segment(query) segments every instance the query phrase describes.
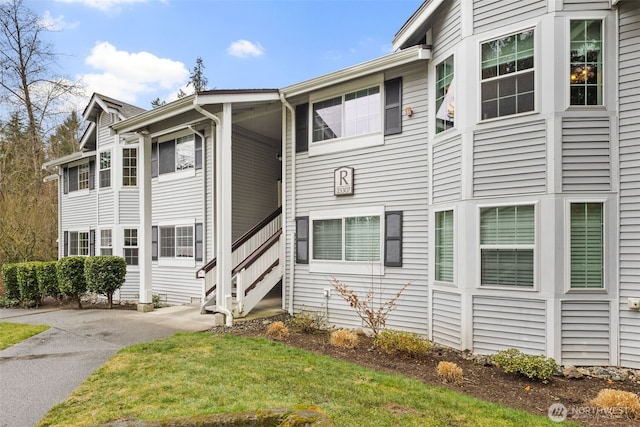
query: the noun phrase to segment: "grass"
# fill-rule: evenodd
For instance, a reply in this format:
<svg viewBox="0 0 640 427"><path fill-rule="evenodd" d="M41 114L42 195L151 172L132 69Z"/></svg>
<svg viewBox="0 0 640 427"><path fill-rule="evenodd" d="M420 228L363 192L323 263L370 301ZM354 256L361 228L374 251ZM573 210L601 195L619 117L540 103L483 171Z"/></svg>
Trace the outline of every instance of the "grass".
<svg viewBox="0 0 640 427"><path fill-rule="evenodd" d="M432 387L408 378L379 372L263 339L253 339L229 335L219 336L203 333L175 334L172 338L133 346L122 350L91 376L64 402L53 408L38 426L85 426L120 420L147 420L305 405L319 406L337 426L523 426L553 426L558 425L548 419L483 401L439 387Z"/></svg>
<svg viewBox="0 0 640 427"><path fill-rule="evenodd" d="M0 350L7 348L28 338L49 329L49 326L45 325L35 325L15 323L5 322L0 322Z"/></svg>

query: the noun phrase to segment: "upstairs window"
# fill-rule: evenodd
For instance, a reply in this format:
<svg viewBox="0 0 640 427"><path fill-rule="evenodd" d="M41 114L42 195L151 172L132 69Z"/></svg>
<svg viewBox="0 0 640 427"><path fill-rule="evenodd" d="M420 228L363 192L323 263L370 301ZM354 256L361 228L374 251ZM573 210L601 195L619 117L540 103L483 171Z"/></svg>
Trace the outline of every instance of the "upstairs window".
<svg viewBox="0 0 640 427"><path fill-rule="evenodd" d="M122 175L123 182L123 186L137 186L137 148L123 148L123 171Z"/></svg>
<svg viewBox="0 0 640 427"><path fill-rule="evenodd" d="M102 188L111 187L111 151L100 152L99 163L99 187Z"/></svg>
<svg viewBox="0 0 640 427"><path fill-rule="evenodd" d="M604 288L604 238L603 203L571 203L570 212L570 251L571 288L583 289Z"/></svg>
<svg viewBox="0 0 640 427"><path fill-rule="evenodd" d="M436 66L436 134L453 127L454 123L455 105L453 84L454 70L453 56L451 56Z"/></svg>
<svg viewBox="0 0 640 427"><path fill-rule="evenodd" d="M81 190L90 190L94 189L95 179L95 161L91 160L92 161L71 167L64 168L64 186L63 190L64 194Z"/></svg>
<svg viewBox="0 0 640 427"><path fill-rule="evenodd" d="M603 105L603 20L570 20L570 83L570 105Z"/></svg>
<svg viewBox="0 0 640 427"><path fill-rule="evenodd" d="M481 50L482 62L481 66L482 72L481 80L482 120L495 118L533 111L535 106L534 95L534 30L531 29L487 42L482 44Z"/></svg>

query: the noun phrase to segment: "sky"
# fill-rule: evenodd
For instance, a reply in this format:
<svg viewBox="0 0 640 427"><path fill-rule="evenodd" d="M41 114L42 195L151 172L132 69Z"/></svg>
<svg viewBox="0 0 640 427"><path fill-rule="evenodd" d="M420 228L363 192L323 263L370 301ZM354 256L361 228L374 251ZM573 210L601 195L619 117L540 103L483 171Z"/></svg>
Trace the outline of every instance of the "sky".
<svg viewBox="0 0 640 427"><path fill-rule="evenodd" d="M174 100L179 89L184 88L198 57L202 58L209 89L277 89L368 61L391 53L393 36L419 7L423 0L24 0L24 4L38 15L50 31L45 32L45 37L59 56L57 73L81 82L88 97L77 101L82 111L91 93L97 92L149 110L154 98L169 101Z"/></svg>

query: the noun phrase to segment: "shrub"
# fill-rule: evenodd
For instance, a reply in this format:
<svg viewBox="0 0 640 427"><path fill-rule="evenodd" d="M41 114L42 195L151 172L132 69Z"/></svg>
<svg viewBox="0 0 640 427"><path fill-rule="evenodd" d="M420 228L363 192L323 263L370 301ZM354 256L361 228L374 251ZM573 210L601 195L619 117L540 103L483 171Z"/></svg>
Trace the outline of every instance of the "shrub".
<svg viewBox="0 0 640 427"><path fill-rule="evenodd" d="M20 300L20 291L18 286L17 277L16 273L18 264L12 263L10 264L3 264L1 272L5 290L5 298L9 300Z"/></svg>
<svg viewBox="0 0 640 427"><path fill-rule="evenodd" d="M76 299L78 304L78 308L82 308L81 301L81 296L87 292L87 285L84 273L84 266L85 258L81 256L69 256L58 260L57 269L60 290L63 295Z"/></svg>
<svg viewBox="0 0 640 427"><path fill-rule="evenodd" d="M437 364L437 374L445 380L445 382L449 382L457 384L461 384L463 380L463 371L456 363L450 362L442 361Z"/></svg>
<svg viewBox="0 0 640 427"><path fill-rule="evenodd" d="M87 285L88 290L99 294L106 295L108 300L109 308L113 308L113 293L121 287L125 280L127 266L124 258L118 256L106 255L98 256L86 258L84 266L84 275Z"/></svg>
<svg viewBox="0 0 640 427"><path fill-rule="evenodd" d="M325 316L318 312L306 311L302 311L289 318L289 324L295 329L305 333L313 333L327 330L327 325Z"/></svg>
<svg viewBox="0 0 640 427"><path fill-rule="evenodd" d="M50 296L60 300L61 294L57 274L57 261L51 261L49 262L42 262L37 264L36 272L39 290L42 296Z"/></svg>
<svg viewBox="0 0 640 427"><path fill-rule="evenodd" d="M37 269L38 263L34 262L25 262L17 265L16 273L19 291L20 291L20 301L23 306L38 306L42 297L38 284L37 275Z"/></svg>
<svg viewBox="0 0 640 427"><path fill-rule="evenodd" d="M625 391L610 389L604 389L599 392L597 396L588 403L591 405L603 408L619 408L624 411L627 416L631 418L640 418L640 397L634 393Z"/></svg>
<svg viewBox="0 0 640 427"><path fill-rule="evenodd" d="M431 343L416 333L396 330L385 329L380 332L378 336L374 340L374 345L389 354L400 353L415 357L428 354L431 349Z"/></svg>
<svg viewBox="0 0 640 427"><path fill-rule="evenodd" d="M547 382L557 370L558 366L553 358L548 358L542 355L531 355L523 353L516 349L513 348L500 351L489 358L490 362L502 369L506 373L518 373L526 376L532 379L538 379Z"/></svg>
<svg viewBox="0 0 640 427"><path fill-rule="evenodd" d="M358 336L355 332L348 330L334 330L330 335L330 344L337 347L353 348L357 345L358 341Z"/></svg>
<svg viewBox="0 0 640 427"><path fill-rule="evenodd" d="M267 336L279 339L285 338L285 337L289 336L289 330L282 321L276 321L269 324L266 332Z"/></svg>

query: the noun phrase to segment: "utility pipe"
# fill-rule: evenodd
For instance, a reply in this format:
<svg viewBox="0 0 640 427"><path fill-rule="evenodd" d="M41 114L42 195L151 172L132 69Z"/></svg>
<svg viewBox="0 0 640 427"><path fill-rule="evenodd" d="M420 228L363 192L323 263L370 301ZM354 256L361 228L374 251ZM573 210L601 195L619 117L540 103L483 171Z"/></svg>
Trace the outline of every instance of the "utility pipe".
<svg viewBox="0 0 640 427"><path fill-rule="evenodd" d="M286 99L283 93L279 93L282 104L291 112L291 148L291 216L295 223L296 213L296 176L295 172L296 166L296 153L295 146L296 142L295 127L295 110ZM288 296L289 302L288 312L293 316L293 304L294 300L293 296L295 265L295 233L291 233L290 252L289 281L289 292ZM286 111L283 111L282 139L283 149L283 175L286 184ZM286 210L283 208L283 229L286 222ZM283 205L286 199L286 191L283 200Z"/></svg>
<svg viewBox="0 0 640 427"><path fill-rule="evenodd" d="M207 230L207 177L206 170L207 172L206 163L206 141L205 136L196 130L193 125L188 125L188 128L195 134L201 138L202 147L202 151L201 155L203 164L202 167L203 195L202 193L203 205L203 222L202 220L203 227L202 234L203 238L202 257L204 263L206 263L208 258L207 253L207 244L205 243L204 236L206 236ZM201 297L204 302L206 290L204 285L203 290Z"/></svg>

